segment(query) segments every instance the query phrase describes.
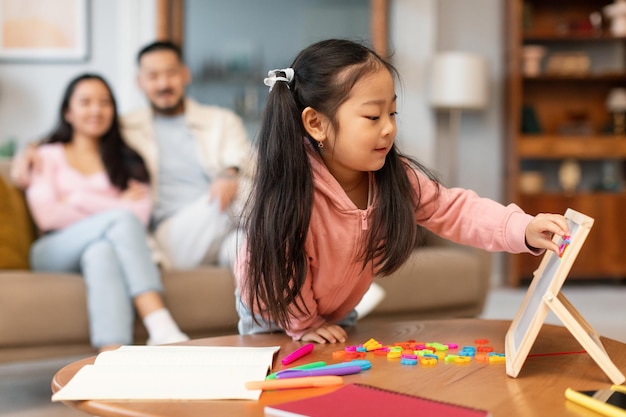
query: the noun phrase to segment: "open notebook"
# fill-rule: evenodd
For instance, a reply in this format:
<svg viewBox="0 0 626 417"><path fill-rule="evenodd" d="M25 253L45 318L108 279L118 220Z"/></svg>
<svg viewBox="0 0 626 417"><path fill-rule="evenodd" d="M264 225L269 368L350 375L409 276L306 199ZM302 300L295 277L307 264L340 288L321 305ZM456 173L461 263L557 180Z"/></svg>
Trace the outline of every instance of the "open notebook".
<svg viewBox="0 0 626 417"><path fill-rule="evenodd" d="M116 350L100 353L97 357L93 365L87 365L80 369L67 385L52 396L52 401L85 400L199 400L238 399L259 400L261 390L250 391L245 388L245 382L264 379L272 365L274 354L279 350L279 346L265 347L214 347L192 346L124 346Z"/></svg>

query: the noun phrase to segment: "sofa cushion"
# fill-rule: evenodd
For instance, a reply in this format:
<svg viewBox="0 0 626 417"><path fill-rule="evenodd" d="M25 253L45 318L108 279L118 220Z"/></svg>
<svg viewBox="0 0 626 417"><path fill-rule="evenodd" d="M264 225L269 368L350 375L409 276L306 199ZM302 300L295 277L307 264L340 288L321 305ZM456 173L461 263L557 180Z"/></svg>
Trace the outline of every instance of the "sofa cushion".
<svg viewBox="0 0 626 417"><path fill-rule="evenodd" d="M371 315L386 315L424 317L444 317L475 316L481 312L488 287L490 273L489 262L484 261L492 256L487 252L451 245L439 247L423 247L416 250L402 267L389 277L378 278L376 282L385 290L386 296Z"/></svg>
<svg viewBox="0 0 626 417"><path fill-rule="evenodd" d="M163 272L162 278L164 289L165 302L180 327L189 334L196 334L211 329L218 331L224 330L236 334L238 318L235 306L235 283L233 275L229 269L212 266L201 266L190 270L170 270Z"/></svg>
<svg viewBox="0 0 626 417"><path fill-rule="evenodd" d="M34 230L23 193L23 192L8 183L0 175L0 269L29 269L29 249L33 240Z"/></svg>
<svg viewBox="0 0 626 417"><path fill-rule="evenodd" d="M89 329L85 282L80 274L70 274L23 271L0 271L0 357L4 347L22 347L42 345L89 344ZM164 272L162 276L165 293L165 301L173 316L183 331L194 337L205 337L217 334L233 334L237 332L237 315L235 307L234 279L229 269L207 266L203 266L190 270L175 270ZM145 343L146 333L141 320L137 320L135 328L136 342Z"/></svg>
<svg viewBox="0 0 626 417"><path fill-rule="evenodd" d="M1 308L0 321L0 348L7 346L35 346L44 344L53 345L77 343L89 344L88 321L85 284L81 276L77 274L65 274L24 271L0 271L0 304Z"/></svg>

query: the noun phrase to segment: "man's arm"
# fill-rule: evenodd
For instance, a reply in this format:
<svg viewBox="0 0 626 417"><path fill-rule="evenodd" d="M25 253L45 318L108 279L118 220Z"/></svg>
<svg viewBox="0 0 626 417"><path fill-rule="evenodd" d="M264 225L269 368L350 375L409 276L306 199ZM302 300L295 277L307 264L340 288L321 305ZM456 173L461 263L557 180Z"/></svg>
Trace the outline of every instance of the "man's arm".
<svg viewBox="0 0 626 417"><path fill-rule="evenodd" d="M220 162L223 167L236 167L239 171L246 162L251 149L251 144L244 126L242 119L234 113L230 112L224 115L225 119L224 124L225 127L221 137L223 137L220 150Z"/></svg>
<svg viewBox="0 0 626 417"><path fill-rule="evenodd" d="M211 200L217 198L220 202L220 207L221 211L225 211L232 203L237 193L238 185L238 178L239 168L235 167L229 167L222 171L214 181L212 182L209 193Z"/></svg>

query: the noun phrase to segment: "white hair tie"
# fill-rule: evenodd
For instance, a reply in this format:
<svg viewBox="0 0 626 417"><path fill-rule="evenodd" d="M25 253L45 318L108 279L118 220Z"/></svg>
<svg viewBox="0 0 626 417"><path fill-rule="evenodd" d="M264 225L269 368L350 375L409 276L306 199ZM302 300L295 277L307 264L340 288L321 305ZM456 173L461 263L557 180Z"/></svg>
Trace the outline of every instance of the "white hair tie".
<svg viewBox="0 0 626 417"><path fill-rule="evenodd" d="M268 71L268 77L264 79L264 84L270 87L269 89L270 93L276 82L283 81L287 83L289 89L289 83L293 80L294 74L294 70L291 68L286 68L284 69L276 69ZM285 74L284 76L279 76L278 73L281 72Z"/></svg>

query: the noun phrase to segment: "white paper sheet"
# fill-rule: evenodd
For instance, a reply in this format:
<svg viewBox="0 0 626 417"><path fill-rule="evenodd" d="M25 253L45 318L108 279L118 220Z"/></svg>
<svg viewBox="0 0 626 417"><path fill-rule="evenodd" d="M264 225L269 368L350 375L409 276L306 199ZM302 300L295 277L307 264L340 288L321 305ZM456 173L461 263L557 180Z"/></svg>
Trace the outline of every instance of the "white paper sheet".
<svg viewBox="0 0 626 417"><path fill-rule="evenodd" d="M198 400L241 399L258 400L262 391L258 390L251 391L245 388L246 381L263 380L271 367L274 354L279 350L279 346L267 347L213 347L191 346L124 346L117 350L101 353L96 359L93 365L86 365L70 380L68 384L52 396L52 401L85 400Z"/></svg>

